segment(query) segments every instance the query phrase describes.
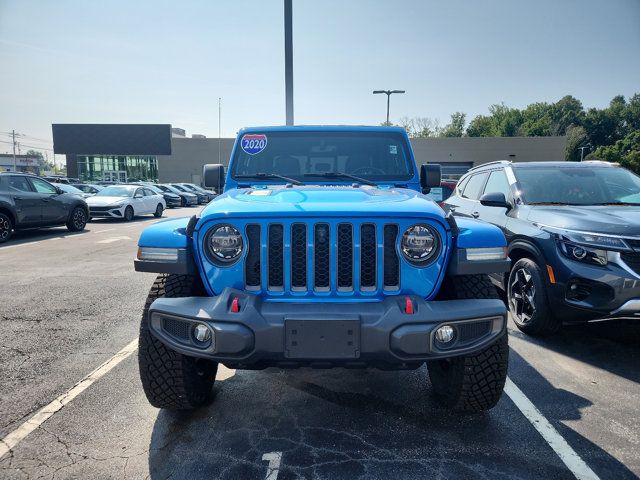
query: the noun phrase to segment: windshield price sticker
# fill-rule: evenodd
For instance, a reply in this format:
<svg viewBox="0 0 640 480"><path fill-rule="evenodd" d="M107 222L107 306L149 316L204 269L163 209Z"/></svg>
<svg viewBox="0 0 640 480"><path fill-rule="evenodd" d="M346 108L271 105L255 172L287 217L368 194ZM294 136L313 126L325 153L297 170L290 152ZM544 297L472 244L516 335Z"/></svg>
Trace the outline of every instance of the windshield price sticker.
<svg viewBox="0 0 640 480"><path fill-rule="evenodd" d="M267 136L263 134L247 134L242 137L241 142L241 147L244 152L250 155L255 155L259 153L265 149L267 145Z"/></svg>

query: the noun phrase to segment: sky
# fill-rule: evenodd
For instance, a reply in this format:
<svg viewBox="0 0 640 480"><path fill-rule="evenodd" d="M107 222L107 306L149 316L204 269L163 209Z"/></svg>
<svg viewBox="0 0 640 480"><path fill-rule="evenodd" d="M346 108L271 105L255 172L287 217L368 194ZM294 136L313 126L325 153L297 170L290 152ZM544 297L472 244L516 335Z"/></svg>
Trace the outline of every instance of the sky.
<svg viewBox="0 0 640 480"><path fill-rule="evenodd" d="M294 84L295 123L300 124L378 124L386 119L386 96L371 94L373 89L405 89L406 93L391 98L391 121L404 117L432 117L446 124L452 111L466 112L468 121L496 102L520 108L537 101L553 102L570 93L589 107L604 107L617 94L628 97L640 91L640 0L293 0ZM20 132L23 152L31 146L51 148L51 123L165 123L214 138L218 135L218 97L222 97L222 137L231 137L243 126L276 125L285 123L283 0L98 0L0 0L0 153L12 150L7 131Z"/></svg>

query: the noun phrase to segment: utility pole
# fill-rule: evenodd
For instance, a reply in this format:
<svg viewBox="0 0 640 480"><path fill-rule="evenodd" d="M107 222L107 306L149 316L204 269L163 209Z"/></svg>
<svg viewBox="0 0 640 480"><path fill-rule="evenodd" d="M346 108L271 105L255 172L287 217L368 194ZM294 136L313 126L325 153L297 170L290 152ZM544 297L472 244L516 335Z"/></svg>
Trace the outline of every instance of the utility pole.
<svg viewBox="0 0 640 480"><path fill-rule="evenodd" d="M221 97L219 97L218 114L218 123L219 129L218 127L219 132L218 141L218 162L220 165L221 161Z"/></svg>
<svg viewBox="0 0 640 480"><path fill-rule="evenodd" d="M16 130L12 130L12 138L13 154L14 172L17 172L17 168L16 151L15 131Z"/></svg>
<svg viewBox="0 0 640 480"><path fill-rule="evenodd" d="M372 92L374 93L372 94L386 94L387 96L387 101L386 120L386 124L389 125L389 120L390 100L390 96L393 94L403 94L406 92L403 90L376 90Z"/></svg>
<svg viewBox="0 0 640 480"><path fill-rule="evenodd" d="M284 28L285 50L285 86L286 108L286 125L294 125L293 91L293 56L292 33L292 0L284 0Z"/></svg>

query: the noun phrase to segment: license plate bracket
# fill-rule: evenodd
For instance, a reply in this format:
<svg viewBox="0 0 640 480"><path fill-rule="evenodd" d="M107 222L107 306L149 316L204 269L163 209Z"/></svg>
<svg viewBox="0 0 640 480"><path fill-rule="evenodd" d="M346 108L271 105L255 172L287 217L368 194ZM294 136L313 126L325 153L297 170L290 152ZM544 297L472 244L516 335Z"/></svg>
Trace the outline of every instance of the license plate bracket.
<svg viewBox="0 0 640 480"><path fill-rule="evenodd" d="M308 320L286 319L285 324L285 357L290 358L319 359L347 359L360 358L360 320Z"/></svg>

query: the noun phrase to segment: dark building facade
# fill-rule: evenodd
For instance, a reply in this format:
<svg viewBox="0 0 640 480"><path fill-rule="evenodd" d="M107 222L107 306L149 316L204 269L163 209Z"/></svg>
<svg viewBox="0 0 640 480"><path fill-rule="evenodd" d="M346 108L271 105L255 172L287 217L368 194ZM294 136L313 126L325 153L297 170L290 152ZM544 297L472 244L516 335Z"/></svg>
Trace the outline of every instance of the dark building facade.
<svg viewBox="0 0 640 480"><path fill-rule="evenodd" d="M158 180L158 155L171 155L171 124L52 124L54 150L55 154L66 154L67 176L87 181L102 181Z"/></svg>

